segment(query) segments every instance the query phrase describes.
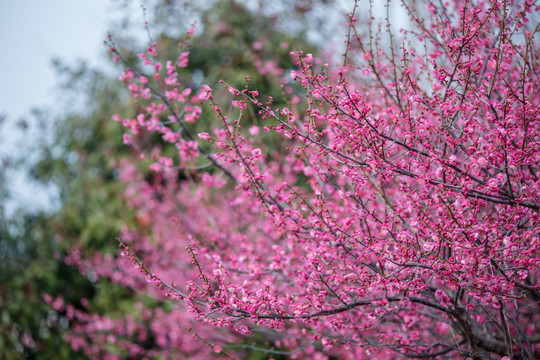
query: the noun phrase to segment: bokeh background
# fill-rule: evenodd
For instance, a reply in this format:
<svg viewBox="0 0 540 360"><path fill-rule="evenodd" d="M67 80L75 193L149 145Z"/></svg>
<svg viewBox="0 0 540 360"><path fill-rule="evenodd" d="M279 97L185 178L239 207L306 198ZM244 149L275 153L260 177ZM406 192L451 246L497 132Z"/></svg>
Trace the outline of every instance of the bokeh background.
<svg viewBox="0 0 540 360"><path fill-rule="evenodd" d="M134 228L140 225L136 216L126 206L115 166L121 159L137 156L122 144L122 127L110 119L112 115L133 116L134 106L118 77L121 67L111 61L103 41L110 32L129 62L151 41L143 22L148 21L152 39L158 42L164 58L177 51L177 43L194 20L198 21L189 67L184 75L195 83L205 83L215 87L221 78L233 86L243 84L246 75L250 76L254 89L279 99L280 90L271 71L265 75L254 64L254 50L264 60L284 69L290 68L289 52L292 47L316 54L329 50L339 54L346 25L344 14L352 9L353 1L305 0L285 0L272 2L253 0L209 0L202 2L163 0L144 1L145 12L138 1L116 0L29 0L13 1L1 0L0 5L0 33L2 48L0 59L0 259L0 359L85 359L89 356L67 340L72 324L65 305L93 313L120 316L136 312L135 303L171 311L171 304L139 294L74 266L71 260L74 249L83 257L98 254L117 255L118 245L116 238L124 224ZM267 358L267 354L254 348L244 356L254 359ZM148 348L156 347L151 338L143 345ZM201 126L213 119L203 116Z"/></svg>

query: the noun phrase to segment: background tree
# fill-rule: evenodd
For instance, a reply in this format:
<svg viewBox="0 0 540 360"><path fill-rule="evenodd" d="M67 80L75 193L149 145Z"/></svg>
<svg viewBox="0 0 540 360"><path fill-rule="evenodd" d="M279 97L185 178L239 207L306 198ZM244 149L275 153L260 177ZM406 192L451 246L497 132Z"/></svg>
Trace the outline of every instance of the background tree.
<svg viewBox="0 0 540 360"><path fill-rule="evenodd" d="M93 354L99 357L117 353L113 344L105 349L94 346L86 355L82 351L83 347L75 342L66 342L65 331L73 329L74 312L84 311L125 320L118 329L126 328L130 318L139 313L141 308L150 309L137 324L136 342L144 350L157 357L165 346L153 333L160 333L157 319L166 318L171 306L148 295L136 295L132 288L117 286L118 279L99 279L93 268L72 266L78 259L71 249L76 248L81 256L107 259L117 248L116 238L123 227L147 229L148 225L141 213L128 208L124 196L125 184L118 182L118 167L126 157L132 163L139 153L122 145L122 125L109 121L114 112L126 117L135 116L135 105L115 77L111 78L106 69L93 69L83 64L69 65L56 60L55 66L59 75L64 113L53 121L47 112L35 113L47 123L55 122L51 129L52 139L45 137L28 151L33 154L40 154L38 160L27 164L33 176L40 182L57 187L60 194L58 211L33 214L22 211L2 222L1 253L1 290L0 295L2 329L0 337L3 358L85 358ZM190 82L195 88L203 77L215 82L225 74L234 85L243 79L247 73L264 89L278 97L281 90L274 83L272 73L261 73L254 63L256 55L267 61L276 62L274 68L287 67L288 49L282 48L274 54L273 45L285 42L304 43L301 31L294 35L270 31L274 23L262 14L256 16L237 3L216 4L213 13L227 30L211 29L214 19L208 11L198 22L211 30L197 37L199 42L205 41L205 46L199 48L199 60L191 63L184 74L196 74ZM173 38L173 33L153 34L163 55L173 53L179 40ZM189 335L181 348L184 355L208 345ZM125 26L122 33L129 35L119 41L125 54L135 54L133 41L128 37L133 28ZM151 21L153 27L172 20L160 11ZM149 163L142 162L138 167L148 181L154 176L146 169ZM196 126L214 119L203 117ZM257 50L252 47L259 40L263 47ZM150 138L142 142L151 144L154 139ZM165 2L155 2L161 9ZM249 33L240 27L251 27Z"/></svg>

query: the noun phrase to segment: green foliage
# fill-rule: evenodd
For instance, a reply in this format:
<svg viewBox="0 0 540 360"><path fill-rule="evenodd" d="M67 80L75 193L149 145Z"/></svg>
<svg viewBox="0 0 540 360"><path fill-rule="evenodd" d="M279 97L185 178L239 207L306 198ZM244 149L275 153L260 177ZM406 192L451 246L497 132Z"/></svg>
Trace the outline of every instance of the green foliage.
<svg viewBox="0 0 540 360"><path fill-rule="evenodd" d="M11 220L2 222L0 245L0 303L2 327L0 332L1 358L18 358L22 356L39 359L75 359L84 355L74 353L68 344L63 341L61 333L70 327L66 315L53 310L43 299L43 294L49 294L53 297L62 296L66 302L78 307L82 298L97 299L95 307L103 310L114 308L121 298L129 299L132 295L117 287L115 291L101 291L106 285L102 283L98 285L91 276L82 276L76 267L66 265L61 259L74 247L80 248L83 252L89 254L96 251L112 252L117 249L116 241L121 225L129 223L130 215L122 199L123 187L117 180L114 159L132 155L130 150L122 144L120 125L110 120L113 112L121 110L123 92L118 82L83 65L73 69L56 63L59 73L65 80L64 90L66 103L70 103L81 94L85 94L85 111L75 112L59 119L54 124L52 141L43 140L30 151L40 154L40 159L29 167L31 175L38 181L47 185L53 185L59 190L61 207L53 214L27 214L21 211Z"/></svg>
<svg viewBox="0 0 540 360"><path fill-rule="evenodd" d="M60 246L55 240L54 228L50 225L53 219L45 214L28 215L22 214L18 223L13 220L1 222L0 228L0 346L2 350L1 359L16 359L24 356L29 358L50 359L62 358L77 359L78 355L72 352L68 344L63 343L61 334L69 324L65 315L52 310L43 300L43 295L47 293L63 294L68 301L79 299L92 294L93 290L90 282L81 276L77 269L69 267L54 258L59 255Z"/></svg>

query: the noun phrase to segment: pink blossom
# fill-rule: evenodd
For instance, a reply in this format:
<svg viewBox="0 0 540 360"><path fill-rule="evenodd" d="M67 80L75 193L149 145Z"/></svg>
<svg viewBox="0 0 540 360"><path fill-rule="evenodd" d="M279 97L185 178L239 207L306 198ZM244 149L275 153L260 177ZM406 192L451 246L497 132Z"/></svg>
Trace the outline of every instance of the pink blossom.
<svg viewBox="0 0 540 360"><path fill-rule="evenodd" d="M261 149L257 148L251 151L252 156L256 158L259 158L261 155L262 154Z"/></svg>
<svg viewBox="0 0 540 360"><path fill-rule="evenodd" d="M165 157L160 157L160 162L165 168L169 168L173 166L173 160L171 158Z"/></svg>
<svg viewBox="0 0 540 360"><path fill-rule="evenodd" d="M182 68L187 66L188 65L188 61L189 53L188 51L186 52L182 52L179 57L177 66Z"/></svg>
<svg viewBox="0 0 540 360"><path fill-rule="evenodd" d="M203 140L210 140L211 138L209 134L205 132L203 132L198 134L198 137Z"/></svg>
<svg viewBox="0 0 540 360"><path fill-rule="evenodd" d="M254 125L249 128L249 134L253 136L257 136L259 134L260 130L258 126L257 126Z"/></svg>
<svg viewBox="0 0 540 360"><path fill-rule="evenodd" d="M232 106L237 108L244 109L248 106L244 103L245 102L234 100L232 102Z"/></svg>
<svg viewBox="0 0 540 360"><path fill-rule="evenodd" d="M130 135L128 134L123 134L123 143L126 145L130 145L132 144L132 140Z"/></svg>

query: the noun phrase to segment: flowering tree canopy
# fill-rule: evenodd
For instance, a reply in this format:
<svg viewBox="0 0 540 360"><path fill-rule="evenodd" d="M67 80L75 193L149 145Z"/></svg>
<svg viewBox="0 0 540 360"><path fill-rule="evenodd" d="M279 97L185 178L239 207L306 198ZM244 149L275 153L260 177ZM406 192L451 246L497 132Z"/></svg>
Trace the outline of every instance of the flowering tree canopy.
<svg viewBox="0 0 540 360"><path fill-rule="evenodd" d="M442 4L430 1L402 3L410 18L407 29L394 35L389 22L362 21L357 4L348 17L346 49L338 65L331 57L326 62L302 51L292 51L293 69L277 69L259 59L259 72L270 72L281 85L283 107L254 88L247 77L244 88L221 84L231 93L217 95L218 89L188 81L178 74L188 65L190 28L176 58L161 62L155 42L139 55L140 64L130 65L120 77L136 100L138 114L133 118L114 117L127 128L123 142L139 150L143 159L149 159L153 176L145 178L133 163L117 164L128 189L125 197L138 216L139 228L126 228L120 236L123 257L70 258L83 269L91 268L99 275L161 299L168 297L177 304L171 312L141 306L140 318L108 319L78 311L72 315L79 329L70 335L73 343L98 357L109 343L132 354L172 356L179 353L206 358L210 352L234 357L253 342L275 356L322 358L414 358L531 359L540 356L540 288L538 284L540 200L540 47L538 39L538 1L459 0ZM136 329L152 314L159 349L145 350L140 344L146 336ZM195 131L203 113L216 119L205 131ZM110 38L111 52L117 61L125 61Z"/></svg>

